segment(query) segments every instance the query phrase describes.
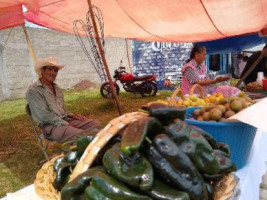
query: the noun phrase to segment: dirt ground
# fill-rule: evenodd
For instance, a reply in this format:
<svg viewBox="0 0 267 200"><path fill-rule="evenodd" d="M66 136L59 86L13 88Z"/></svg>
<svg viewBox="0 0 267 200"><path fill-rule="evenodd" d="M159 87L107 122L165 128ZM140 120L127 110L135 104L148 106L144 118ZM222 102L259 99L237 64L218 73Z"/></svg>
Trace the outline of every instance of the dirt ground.
<svg viewBox="0 0 267 200"><path fill-rule="evenodd" d="M75 85L74 84L74 89L99 89L100 87L100 85L92 82L88 80L82 80L82 81L78 83Z"/></svg>

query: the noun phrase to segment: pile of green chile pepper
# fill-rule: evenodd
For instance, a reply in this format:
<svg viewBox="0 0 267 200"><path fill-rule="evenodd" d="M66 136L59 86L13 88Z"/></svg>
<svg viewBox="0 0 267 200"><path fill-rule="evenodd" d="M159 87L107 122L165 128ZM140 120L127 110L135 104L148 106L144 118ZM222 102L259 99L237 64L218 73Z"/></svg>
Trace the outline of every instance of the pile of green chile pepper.
<svg viewBox="0 0 267 200"><path fill-rule="evenodd" d="M128 125L120 134L112 139L100 152L94 162L93 166L70 182L68 182L70 174L79 160L88 144L93 140L94 136L85 136L77 139L75 146L61 158L55 161L54 168L56 175L53 185L61 194L61 200L134 200L138 199L143 200L208 200L213 199L214 184L226 174L237 170L230 158L230 150L228 145L223 143L218 143L211 135L199 128L191 126L184 122L185 113L185 109L152 103L144 109L149 115Z"/></svg>

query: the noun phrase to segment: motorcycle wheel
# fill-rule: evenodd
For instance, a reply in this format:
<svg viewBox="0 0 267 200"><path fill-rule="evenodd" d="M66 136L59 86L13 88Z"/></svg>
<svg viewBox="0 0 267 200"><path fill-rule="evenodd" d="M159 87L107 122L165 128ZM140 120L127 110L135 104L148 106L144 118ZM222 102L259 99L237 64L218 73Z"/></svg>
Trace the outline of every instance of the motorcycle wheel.
<svg viewBox="0 0 267 200"><path fill-rule="evenodd" d="M105 83L103 83L100 89L101 96L104 98L108 98L109 99L113 98L113 96L110 84L107 82ZM116 92L116 94L119 95L119 87L117 84L115 87L114 85Z"/></svg>
<svg viewBox="0 0 267 200"><path fill-rule="evenodd" d="M156 83L152 82L147 82L143 83L140 87L141 87L140 89L140 93L142 97L144 97L155 96L157 92L158 89Z"/></svg>

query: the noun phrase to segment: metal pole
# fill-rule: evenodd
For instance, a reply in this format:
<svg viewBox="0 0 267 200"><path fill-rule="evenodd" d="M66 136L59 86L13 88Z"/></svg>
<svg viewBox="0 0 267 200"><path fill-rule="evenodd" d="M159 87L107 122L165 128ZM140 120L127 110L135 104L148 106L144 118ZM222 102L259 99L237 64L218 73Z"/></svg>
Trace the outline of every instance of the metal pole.
<svg viewBox="0 0 267 200"><path fill-rule="evenodd" d="M103 49L101 43L97 27L94 16L93 12L92 3L91 5L91 0L87 0L88 2L90 14L92 22L96 37L96 39L99 51L104 65L105 70L107 74L108 79L111 86L112 91L113 95L114 98L117 105L118 111L119 111L119 115L123 115L122 114L119 101L117 95L115 91L115 88L110 74L106 60Z"/></svg>
<svg viewBox="0 0 267 200"><path fill-rule="evenodd" d="M132 72L129 56L128 47L128 43L127 39L125 39L126 45L126 49L128 61L128 66L129 68L131 74Z"/></svg>

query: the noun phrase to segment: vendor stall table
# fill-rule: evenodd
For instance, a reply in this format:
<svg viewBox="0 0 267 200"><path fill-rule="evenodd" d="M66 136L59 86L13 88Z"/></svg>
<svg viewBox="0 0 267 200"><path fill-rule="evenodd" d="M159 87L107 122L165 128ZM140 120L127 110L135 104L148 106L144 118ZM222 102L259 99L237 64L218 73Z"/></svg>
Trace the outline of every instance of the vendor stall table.
<svg viewBox="0 0 267 200"><path fill-rule="evenodd" d="M266 167L267 155L267 133L258 130L253 144L248 162L245 166L236 172L235 171L235 175L240 179L237 186L241 192L237 198L233 198L233 200L255 200L259 199L260 185L263 176L267 169ZM5 197L0 200L43 200L35 194L34 185L30 185L14 193L9 194Z"/></svg>

